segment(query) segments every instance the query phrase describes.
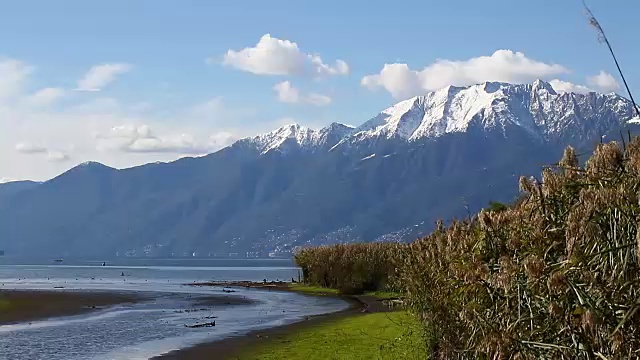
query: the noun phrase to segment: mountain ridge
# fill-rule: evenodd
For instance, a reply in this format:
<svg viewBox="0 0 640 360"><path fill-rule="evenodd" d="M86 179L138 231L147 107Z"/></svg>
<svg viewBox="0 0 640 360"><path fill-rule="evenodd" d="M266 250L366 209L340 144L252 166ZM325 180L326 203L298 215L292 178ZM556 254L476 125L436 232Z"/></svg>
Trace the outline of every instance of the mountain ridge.
<svg viewBox="0 0 640 360"><path fill-rule="evenodd" d="M437 137L452 132L466 131L476 116L488 117L486 127L505 125L491 122L498 116L496 112L505 106L514 104L493 103L494 100L504 100L508 95L517 96L527 95L530 99L522 98L524 108L529 108L533 113L524 115L533 117L533 123L525 124L516 124L531 132L533 136L546 137L548 133L562 132L557 123L546 124L545 119L555 116L551 112L570 114L571 107L580 102L595 113L594 106L602 108L608 104L613 110L613 119L620 124L629 121L640 123L640 118L633 116L633 105L631 101L613 92L607 94L594 92L584 94L572 92L557 92L549 82L539 79L530 84L513 84L502 82L485 82L464 87L452 85L401 101L383 110L375 116L358 126L353 126L335 122L319 129L315 129L295 123L285 125L266 133L240 139L228 146L253 146L263 155L268 152L292 145L313 150L331 142L326 139L331 137L340 139L327 149L335 148L341 142L358 142L371 138L384 136L388 138L397 137L410 141L414 141ZM457 102L453 105L460 106L465 103L474 105L464 109L465 114L461 119L455 115L435 114L423 110L427 104L437 111L450 108L452 100ZM541 106L540 96L554 97L553 101L564 100L566 109ZM459 100L454 97L466 91L473 92L473 102L468 99ZM71 168L100 165L113 169L107 165L92 161L88 161ZM511 115L505 119L516 122L524 112ZM421 120L413 127L399 126L402 120L415 124L417 120ZM493 100L488 104L476 104L480 95L485 100ZM408 116L417 111L425 118L419 119ZM550 130L544 127L558 125ZM563 119L570 124L571 119ZM543 127L543 133L537 127ZM612 126L609 121L605 126Z"/></svg>
<svg viewBox="0 0 640 360"><path fill-rule="evenodd" d="M617 135L621 129L637 130L630 101L617 95L558 93L545 81L522 85L487 83L465 87L449 87L395 104L357 127L335 123L317 130L293 124L253 137L246 138L209 155L118 170L96 163L80 165L52 179L0 199L0 246L10 254L40 253L64 256L103 256L107 255L166 256L190 254L241 253L247 256L290 253L297 245L356 241L408 241L430 231L437 219L461 217L486 205L490 200L509 201L517 194L517 177L538 174L540 166L557 161L566 145L572 145L579 149L592 149L604 135Z"/></svg>

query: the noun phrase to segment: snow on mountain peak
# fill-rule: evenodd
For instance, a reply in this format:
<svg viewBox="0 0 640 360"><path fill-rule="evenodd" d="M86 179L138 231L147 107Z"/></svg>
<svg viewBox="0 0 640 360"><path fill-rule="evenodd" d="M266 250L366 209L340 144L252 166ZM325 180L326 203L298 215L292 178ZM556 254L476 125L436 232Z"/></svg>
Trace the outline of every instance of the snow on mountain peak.
<svg viewBox="0 0 640 360"><path fill-rule="evenodd" d="M410 141L426 138L438 137L448 133L464 132L471 126L487 129L496 129L504 132L509 126L518 126L534 136L545 138L559 134L570 128L579 129L590 126L605 128L614 122L623 123L632 118L632 109L631 102L615 94L599 94L557 93L549 82L537 80L530 84L513 84L497 82L491 82L463 87L450 86L400 102L384 110L373 118L354 130L352 141L370 138L400 138Z"/></svg>
<svg viewBox="0 0 640 360"><path fill-rule="evenodd" d="M354 128L350 126L334 122L327 126L318 130L313 129L297 124L292 124L286 125L268 133L259 135L249 139L244 139L251 143L263 154L273 150L286 150L287 146L297 146L313 150L329 141L336 142L348 135Z"/></svg>
<svg viewBox="0 0 640 360"><path fill-rule="evenodd" d="M446 134L464 132L472 128L488 131L497 131L506 136L508 130L516 128L523 130L531 136L545 141L563 138L588 137L627 123L635 117L632 102L616 94L556 92L551 83L541 80L537 80L530 84L514 84L499 82L488 82L464 87L450 86L399 102L385 109L376 116L356 128L337 123L315 130L296 124L287 125L268 133L242 140L264 154L272 150L285 151L294 147L314 151L320 149L332 150L343 144L383 138L389 139L394 138L412 141L428 138L436 138Z"/></svg>

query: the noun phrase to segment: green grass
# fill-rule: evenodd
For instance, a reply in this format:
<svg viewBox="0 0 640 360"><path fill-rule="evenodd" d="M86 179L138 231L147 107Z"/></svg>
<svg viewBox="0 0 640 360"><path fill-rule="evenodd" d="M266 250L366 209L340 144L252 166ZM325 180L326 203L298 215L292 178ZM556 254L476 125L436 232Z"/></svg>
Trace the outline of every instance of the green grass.
<svg viewBox="0 0 640 360"><path fill-rule="evenodd" d="M292 283L288 285L291 290L317 295L324 295L329 294L334 295L338 295L339 291L336 289L327 288L318 286L315 286L298 283ZM383 291L376 291L372 292L365 292L364 295L368 295L376 297L383 299L401 297L401 294L393 292Z"/></svg>
<svg viewBox="0 0 640 360"><path fill-rule="evenodd" d="M330 321L304 329L295 334L291 334L277 339L270 339L266 342L241 354L236 358L242 360L285 360L292 359L317 360L334 359L346 360L365 359L426 359L426 352L420 334L420 329L416 320L410 315L402 311L384 313L360 314L337 320Z"/></svg>
<svg viewBox="0 0 640 360"><path fill-rule="evenodd" d="M401 298L403 294L399 293L386 291L375 291L373 292L365 292L365 295L368 295L376 297L382 299L397 298Z"/></svg>
<svg viewBox="0 0 640 360"><path fill-rule="evenodd" d="M307 285L299 283L292 283L288 285L291 290L298 291L304 293L308 293L316 295L330 294L334 295L338 295L338 290L316 286Z"/></svg>

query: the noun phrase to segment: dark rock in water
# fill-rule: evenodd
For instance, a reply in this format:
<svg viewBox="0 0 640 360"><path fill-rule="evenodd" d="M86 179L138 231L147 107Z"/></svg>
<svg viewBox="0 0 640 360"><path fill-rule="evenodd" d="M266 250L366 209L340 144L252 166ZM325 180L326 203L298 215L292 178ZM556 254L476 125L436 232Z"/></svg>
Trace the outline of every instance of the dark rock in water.
<svg viewBox="0 0 640 360"><path fill-rule="evenodd" d="M212 327L213 327L217 324L216 323L215 321L211 322L204 323L189 325L185 325L185 327L192 328Z"/></svg>

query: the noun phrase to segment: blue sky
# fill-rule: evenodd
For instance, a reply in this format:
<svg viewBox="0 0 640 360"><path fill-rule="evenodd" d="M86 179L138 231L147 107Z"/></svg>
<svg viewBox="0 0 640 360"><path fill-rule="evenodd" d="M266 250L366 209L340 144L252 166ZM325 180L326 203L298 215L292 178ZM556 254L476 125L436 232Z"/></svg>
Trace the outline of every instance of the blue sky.
<svg viewBox="0 0 640 360"><path fill-rule="evenodd" d="M586 20L579 0L499 1L297 1L194 1L132 0L50 2L24 0L4 3L0 12L0 179L47 179L83 161L97 160L119 168L213 151L240 137L254 135L290 122L316 127L335 121L358 125L398 100L449 84L462 85L489 80L528 82L539 76L569 90L623 91L609 55ZM634 15L640 13L640 3L621 0L591 1L590 5L607 33L632 86L640 92L640 70L634 66L640 58L633 35L639 31ZM247 60L243 49L255 47L262 40L274 51ZM298 52L280 51L289 47L294 42ZM320 56L322 64L312 62L313 56ZM431 66L439 59L444 68ZM384 64L396 64L382 72ZM340 66L338 60L347 64L348 70Z"/></svg>

